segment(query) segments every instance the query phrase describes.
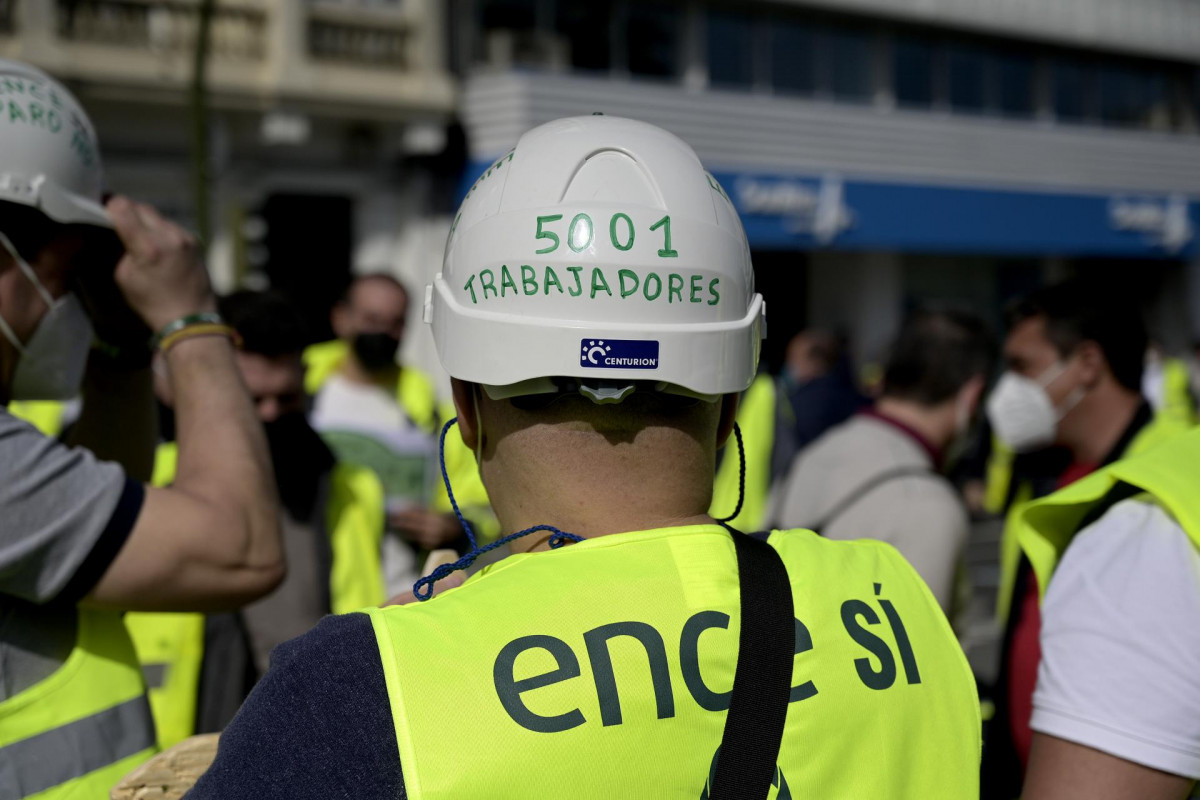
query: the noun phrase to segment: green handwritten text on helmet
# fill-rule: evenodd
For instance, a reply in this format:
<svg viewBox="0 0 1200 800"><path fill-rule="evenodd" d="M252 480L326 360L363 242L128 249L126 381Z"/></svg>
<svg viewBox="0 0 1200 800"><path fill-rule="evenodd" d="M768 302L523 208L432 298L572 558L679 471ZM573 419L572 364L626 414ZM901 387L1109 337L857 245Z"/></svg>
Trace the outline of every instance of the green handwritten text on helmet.
<svg viewBox="0 0 1200 800"><path fill-rule="evenodd" d="M96 137L92 124L79 103L62 85L38 69L18 62L0 59L0 178L0 200L36 208L55 221L112 227L101 203L103 177Z"/></svg>
<svg viewBox="0 0 1200 800"><path fill-rule="evenodd" d="M743 391L753 379L765 330L764 302L755 291L748 243L732 202L686 143L666 131L639 121L598 115L556 120L525 133L514 149L489 168L468 192L451 227L442 268L426 291L425 310L442 363L452 377L485 385L493 396L523 394L548 377L564 377L598 384L647 381L705 396Z"/></svg>

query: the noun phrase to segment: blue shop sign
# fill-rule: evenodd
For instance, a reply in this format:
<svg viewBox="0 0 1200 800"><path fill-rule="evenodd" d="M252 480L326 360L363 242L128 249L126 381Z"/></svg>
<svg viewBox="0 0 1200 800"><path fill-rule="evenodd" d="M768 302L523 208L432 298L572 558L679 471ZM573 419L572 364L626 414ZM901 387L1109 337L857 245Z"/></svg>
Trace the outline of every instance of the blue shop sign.
<svg viewBox="0 0 1200 800"><path fill-rule="evenodd" d="M1181 194L1021 191L985 186L955 186L851 179L833 172L818 175L714 171L739 212L752 247L760 249L810 250L817 249L1022 255L1096 256L1142 258L1190 258L1199 255L1200 203ZM471 164L464 174L462 193L492 162Z"/></svg>
<svg viewBox="0 0 1200 800"><path fill-rule="evenodd" d="M715 172L740 213L752 246L767 249L836 249L1043 255L1048 254L1172 258L1190 257L1198 252L1196 233L1200 225L1200 206L1183 195L1072 193L1018 191L985 187L959 187L848 180L831 173L820 177L784 177L779 175Z"/></svg>

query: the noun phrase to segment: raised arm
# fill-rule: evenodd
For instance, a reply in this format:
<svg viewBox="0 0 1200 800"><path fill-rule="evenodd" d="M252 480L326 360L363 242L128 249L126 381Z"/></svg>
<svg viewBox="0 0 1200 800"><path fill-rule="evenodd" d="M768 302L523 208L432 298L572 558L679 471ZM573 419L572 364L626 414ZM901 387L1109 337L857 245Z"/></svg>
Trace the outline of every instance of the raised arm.
<svg viewBox="0 0 1200 800"><path fill-rule="evenodd" d="M264 436L235 365L231 342L222 336L185 338L165 353L175 400L179 457L176 480L169 489L147 488L144 503L129 538L84 603L133 610L212 610L237 607L270 591L283 577L284 567L277 514L277 494ZM185 316L214 310L215 304L206 273L197 256L194 238L150 208L122 198L114 198L107 207L127 251L116 271L116 281L130 306L156 331Z"/></svg>

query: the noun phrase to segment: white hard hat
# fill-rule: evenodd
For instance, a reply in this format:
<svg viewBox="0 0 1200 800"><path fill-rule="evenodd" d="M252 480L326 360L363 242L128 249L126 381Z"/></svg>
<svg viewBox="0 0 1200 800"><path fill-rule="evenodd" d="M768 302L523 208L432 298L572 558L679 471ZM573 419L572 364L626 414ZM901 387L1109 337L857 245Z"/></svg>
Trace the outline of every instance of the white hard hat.
<svg viewBox="0 0 1200 800"><path fill-rule="evenodd" d="M755 376L765 325L765 306L755 289L749 249L741 223L727 195L686 143L665 130L633 120L597 115L556 120L525 133L513 150L488 169L468 192L451 227L442 268L426 291L425 311L441 361L451 376L485 385L493 398L547 391L547 378L568 377L584 384L618 385L646 381L708 397L745 390Z"/></svg>
<svg viewBox="0 0 1200 800"><path fill-rule="evenodd" d="M111 227L111 222L102 205L102 167L94 128L82 107L65 87L38 69L18 62L0 59L0 97L3 101L3 112L0 116L0 200L36 208L55 221Z"/></svg>

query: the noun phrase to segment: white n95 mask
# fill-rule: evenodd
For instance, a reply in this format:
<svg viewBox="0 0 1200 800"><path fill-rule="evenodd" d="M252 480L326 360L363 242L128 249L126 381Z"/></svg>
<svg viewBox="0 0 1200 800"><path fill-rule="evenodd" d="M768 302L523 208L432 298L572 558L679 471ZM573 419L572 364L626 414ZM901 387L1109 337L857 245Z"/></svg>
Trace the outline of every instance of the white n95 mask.
<svg viewBox="0 0 1200 800"><path fill-rule="evenodd" d="M34 331L28 342L22 344L8 322L0 316L0 331L20 354L10 390L11 400L64 400L76 396L81 384L93 336L92 326L81 303L73 293L68 293L56 301L38 279L33 269L21 256L8 237L0 232L0 243L13 257L18 267L34 285L49 309Z"/></svg>
<svg viewBox="0 0 1200 800"><path fill-rule="evenodd" d="M1029 452L1051 445L1055 441L1057 423L1081 400L1085 392L1081 389L1073 390L1062 410L1055 407L1045 387L1056 379L1067 368L1064 362L1047 369L1038 379L1029 378L1007 370L1001 377L988 400L986 409L988 418L997 437L1017 453Z"/></svg>

